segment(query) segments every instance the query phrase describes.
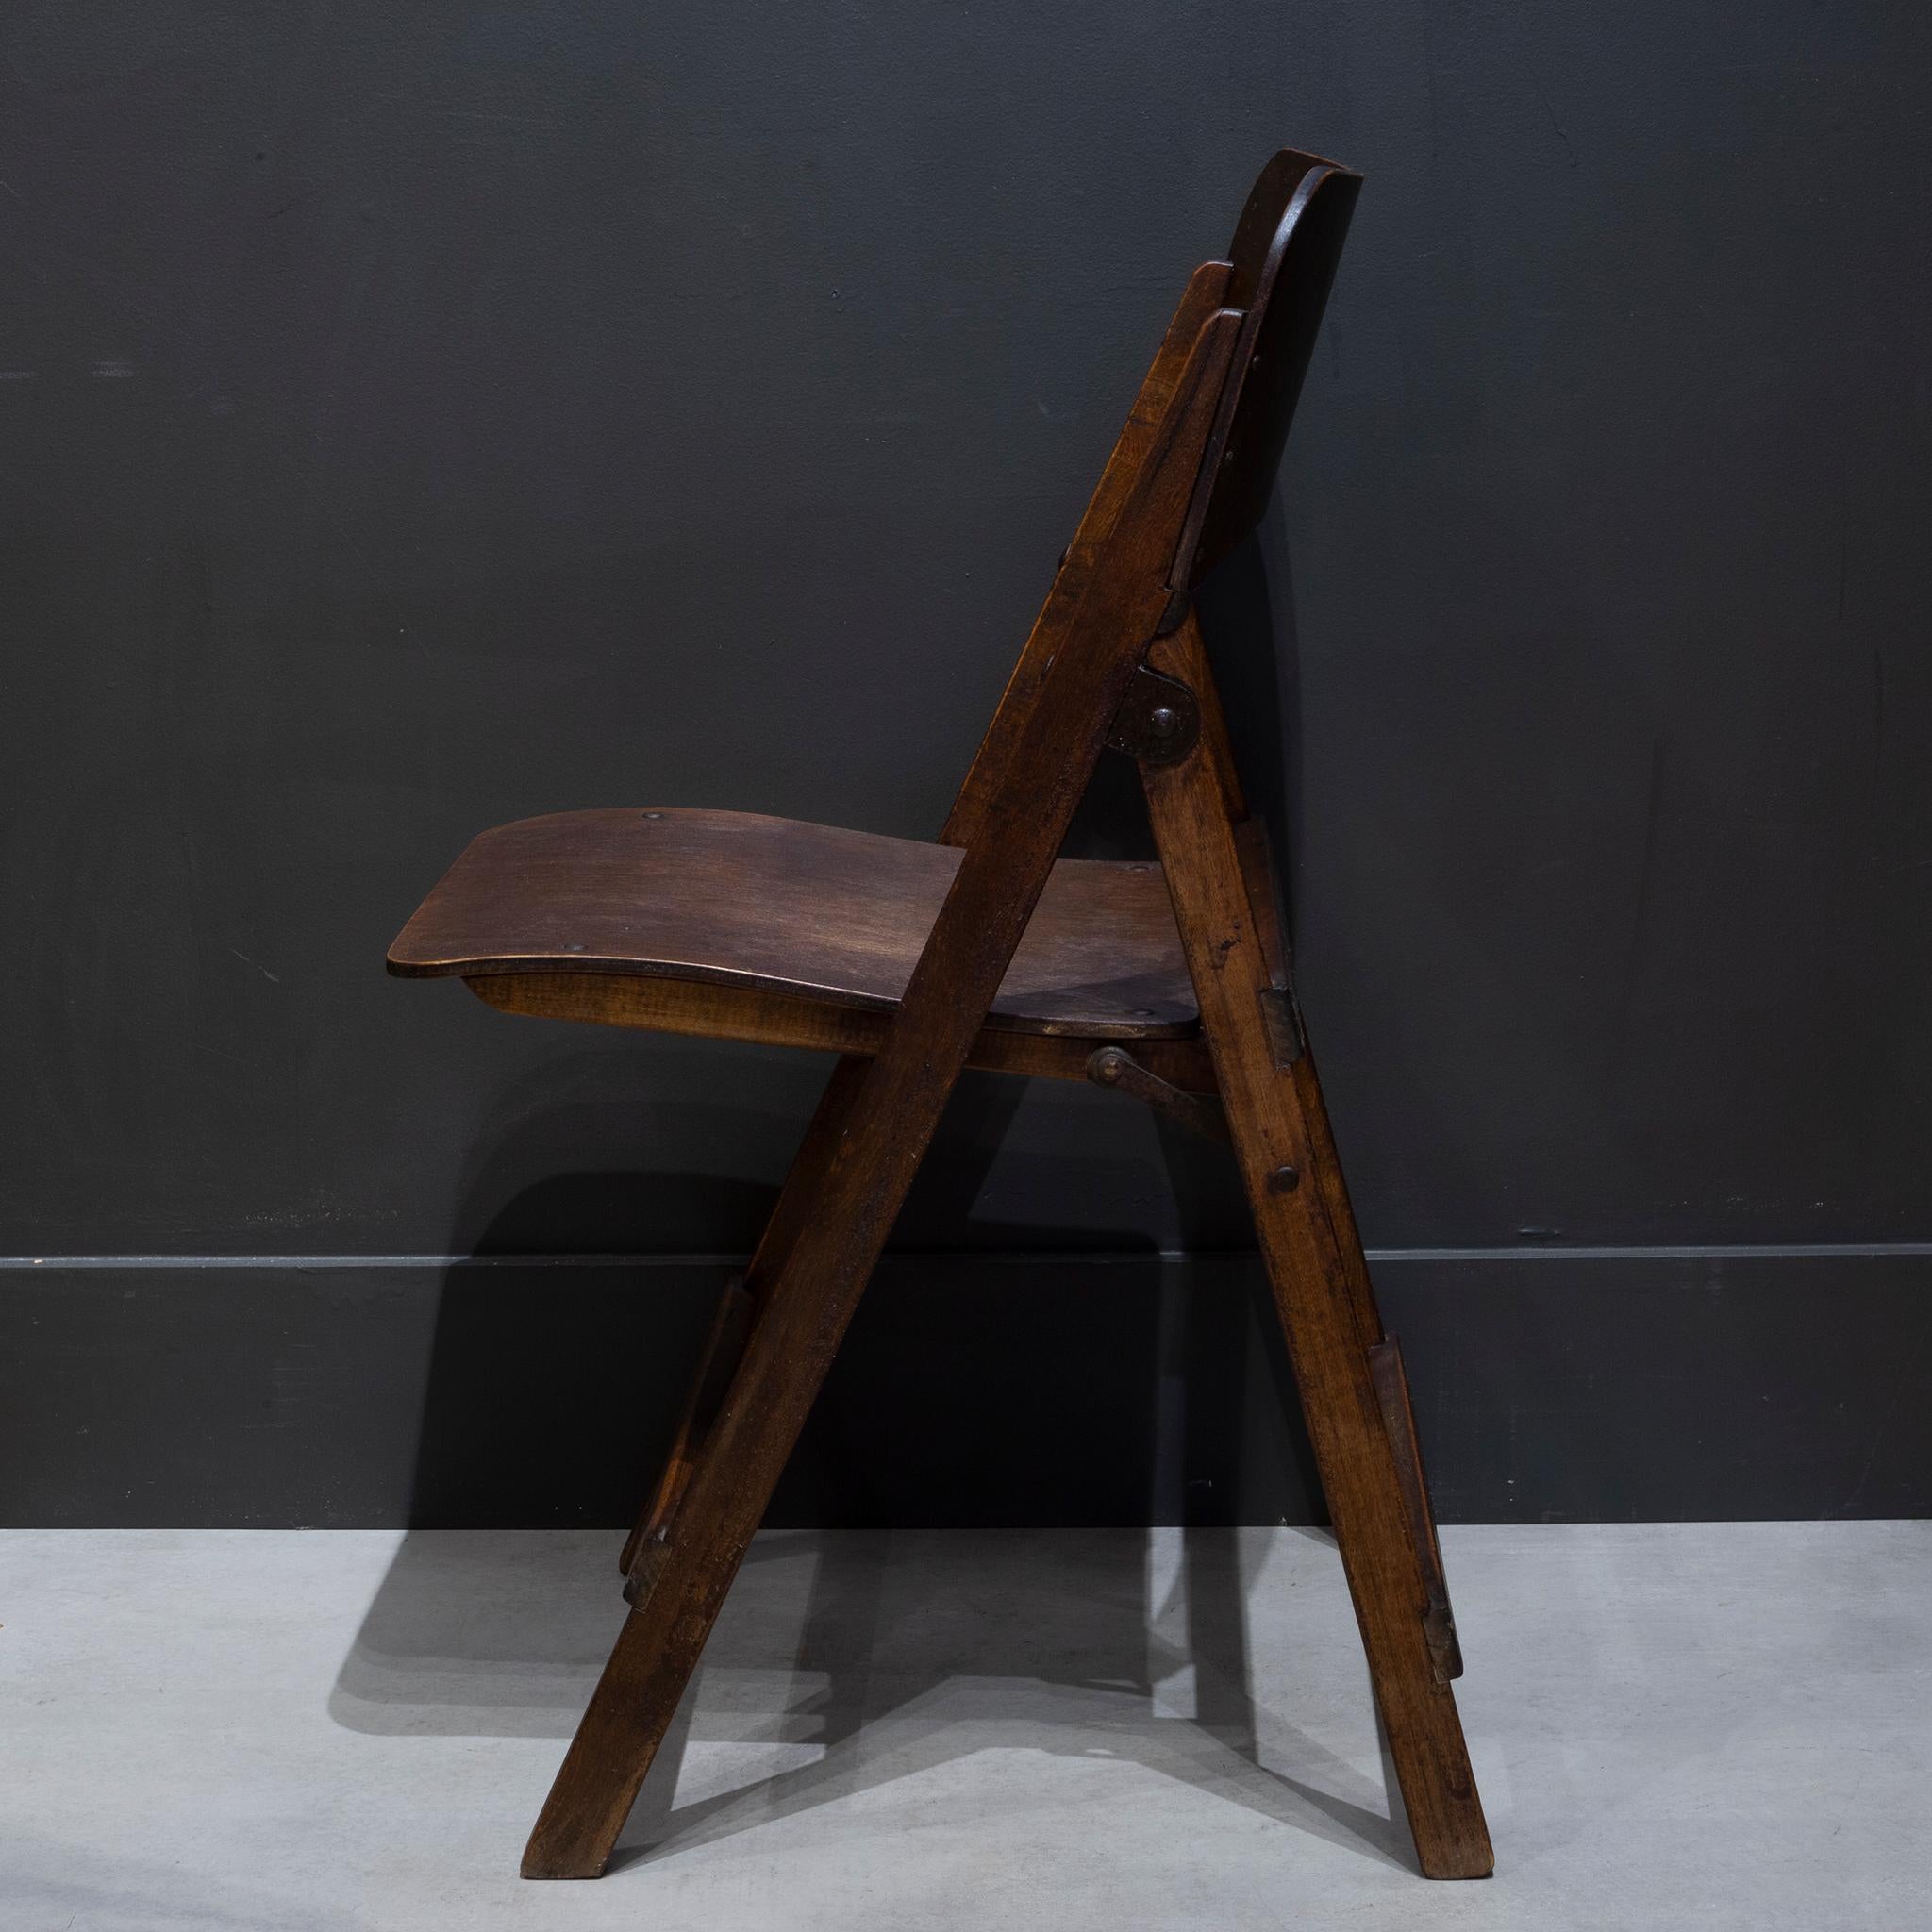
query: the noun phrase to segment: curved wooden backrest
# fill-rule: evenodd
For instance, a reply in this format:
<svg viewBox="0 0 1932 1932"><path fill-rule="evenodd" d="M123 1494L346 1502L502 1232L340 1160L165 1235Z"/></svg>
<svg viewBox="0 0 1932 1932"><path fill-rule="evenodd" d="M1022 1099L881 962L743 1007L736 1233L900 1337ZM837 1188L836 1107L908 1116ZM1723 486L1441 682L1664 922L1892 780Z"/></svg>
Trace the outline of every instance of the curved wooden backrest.
<svg viewBox="0 0 1932 1932"><path fill-rule="evenodd" d="M1233 270L1223 301L1246 314L1210 450L1181 540L1174 580L1176 587L1196 585L1256 526L1271 492L1359 190L1361 175L1314 155L1282 149L1261 171L1243 208L1229 253Z"/></svg>

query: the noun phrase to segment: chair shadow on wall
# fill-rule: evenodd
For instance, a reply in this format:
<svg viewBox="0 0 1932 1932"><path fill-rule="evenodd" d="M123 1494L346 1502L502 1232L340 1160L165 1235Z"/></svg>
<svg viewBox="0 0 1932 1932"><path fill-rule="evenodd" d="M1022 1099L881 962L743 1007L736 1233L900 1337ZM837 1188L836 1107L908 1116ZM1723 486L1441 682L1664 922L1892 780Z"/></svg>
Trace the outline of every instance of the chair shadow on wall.
<svg viewBox="0 0 1932 1932"><path fill-rule="evenodd" d="M1158 1254L1143 1232L1080 1243L1123 1257L1056 1279L1052 1259L979 1265L891 1253L866 1299L754 1546L620 1842L611 1870L658 1859L990 1748L1103 1751L1407 1872L1415 1867L1384 1741L1378 1780L1254 1703L1246 1630L1259 1544L1238 1524L1321 1521L1320 1491L1265 1286L1251 1259L1226 1257L1210 1287ZM510 1131L479 1149L457 1222L430 1358L410 1524L341 1670L329 1707L344 1727L372 1733L569 1738L623 1615L614 1558L620 1533L654 1474L727 1264L569 1267L517 1259L534 1227L610 1228L609 1205L671 1188L748 1245L774 1191L689 1174L570 1174L506 1196L500 1175L529 1173L528 1145L596 1145L595 1123L558 1121L567 1103L523 1100ZM933 1245L995 1255L1066 1247L1065 1231L987 1224L973 1209L1020 1103L1024 1082L966 1076L905 1216L923 1230L963 1230ZM1224 1238L1233 1184L1224 1156L1156 1123L1162 1174L1191 1249ZM1069 845L1088 853L1138 849L1137 803L1106 769ZM1272 635L1266 576L1252 550L1224 572L1223 621ZM1295 776L1275 732L1274 759L1248 765L1255 804L1283 826ZM1239 653L1262 682L1229 677L1231 709L1279 716L1274 658L1266 647ZM762 1746L751 1783L728 1774L734 1753L686 1759L691 1743ZM851 1527L882 1523L999 1528L994 1537ZM1099 1520L1124 1526L1067 1532L1055 1524Z"/></svg>

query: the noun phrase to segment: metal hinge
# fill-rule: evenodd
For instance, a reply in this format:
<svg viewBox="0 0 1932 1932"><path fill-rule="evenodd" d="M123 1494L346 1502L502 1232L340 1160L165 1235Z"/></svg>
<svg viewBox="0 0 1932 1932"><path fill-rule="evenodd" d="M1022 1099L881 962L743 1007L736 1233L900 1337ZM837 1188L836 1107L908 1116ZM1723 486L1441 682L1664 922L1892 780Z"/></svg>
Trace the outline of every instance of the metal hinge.
<svg viewBox="0 0 1932 1932"><path fill-rule="evenodd" d="M1109 746L1152 766L1170 764L1187 757L1200 740L1200 715L1194 693L1187 685L1142 666L1138 668L1116 712L1107 741Z"/></svg>
<svg viewBox="0 0 1932 1932"><path fill-rule="evenodd" d="M1178 1124L1209 1138L1231 1145L1231 1137L1224 1108L1218 1096L1186 1091L1154 1074L1121 1046L1107 1046L1096 1050L1087 1060L1087 1077L1097 1084L1120 1091L1163 1112Z"/></svg>

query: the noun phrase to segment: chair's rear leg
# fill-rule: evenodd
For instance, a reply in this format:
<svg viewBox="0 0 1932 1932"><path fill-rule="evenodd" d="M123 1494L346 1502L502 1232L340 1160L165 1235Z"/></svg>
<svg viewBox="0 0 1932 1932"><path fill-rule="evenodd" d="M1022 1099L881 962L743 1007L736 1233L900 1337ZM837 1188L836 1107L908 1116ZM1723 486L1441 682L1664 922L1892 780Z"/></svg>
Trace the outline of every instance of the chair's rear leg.
<svg viewBox="0 0 1932 1932"><path fill-rule="evenodd" d="M1212 768L1209 734L1199 749L1176 765L1142 768L1145 789L1210 1047L1423 1871L1439 1878L1487 1876L1493 1858L1448 1674L1431 1645L1431 1592L1392 1439L1376 1390L1370 1351L1383 1341L1308 1056L1280 1067L1281 1041L1263 1007L1272 991L1224 789Z"/></svg>
<svg viewBox="0 0 1932 1932"><path fill-rule="evenodd" d="M1320 1198L1319 1161L1291 1105L1250 1105L1246 1097L1228 1106L1264 1256L1423 1872L1434 1878L1487 1877L1494 1860L1451 1685L1457 1665L1428 1555L1433 1540L1424 1496L1406 1483L1403 1454L1376 1387L1374 1344L1365 1347L1357 1324L1342 1245ZM1280 1191L1273 1179L1287 1166L1309 1174L1310 1185Z"/></svg>

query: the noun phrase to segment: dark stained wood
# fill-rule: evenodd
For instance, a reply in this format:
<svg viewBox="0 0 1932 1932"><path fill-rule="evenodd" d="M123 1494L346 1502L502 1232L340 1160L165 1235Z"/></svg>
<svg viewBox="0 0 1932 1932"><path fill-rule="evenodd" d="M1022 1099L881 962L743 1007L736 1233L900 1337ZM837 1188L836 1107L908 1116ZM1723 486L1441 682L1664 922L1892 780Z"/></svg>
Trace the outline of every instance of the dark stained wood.
<svg viewBox="0 0 1932 1932"><path fill-rule="evenodd" d="M1411 1523L1411 1534L1421 1561L1429 1607L1424 1622L1433 1660L1440 1675L1450 1680L1460 1675L1463 1669L1438 1534L1431 1508L1404 1361L1397 1340L1391 1335L1368 1350L1372 1374Z"/></svg>
<svg viewBox="0 0 1932 1932"><path fill-rule="evenodd" d="M890 1015L752 989L604 974L493 974L466 981L477 997L507 1013L873 1058L883 1041ZM1094 1041L1079 1036L1022 1032L989 1024L975 1039L967 1063L975 1070L1066 1080L1084 1080ZM1206 1046L1198 1037L1133 1039L1133 1056L1158 1076L1191 1092L1212 1093L1216 1086Z"/></svg>
<svg viewBox="0 0 1932 1932"><path fill-rule="evenodd" d="M841 1055L744 1279L725 1292L671 1453L623 1555L632 1608L529 1840L527 1877L595 1876L606 1862L962 1068L1078 1079L1131 1046L1134 1091L1196 1120L1208 1110L1173 1094L1218 1095L1240 1164L1304 1405L1423 1872L1437 1878L1485 1875L1492 1857L1449 1680L1460 1665L1400 1357L1381 1325L1314 1067L1298 1032L1288 930L1264 832L1246 808L1187 586L1250 526L1269 486L1356 193L1357 176L1286 150L1255 186L1227 262L1208 264L1191 280L936 847L737 814L667 809L575 813L499 828L471 846L395 943L392 972L463 977L481 999L507 1012L832 1050ZM1057 863L1056 855L1128 684L1142 665L1190 687L1200 736L1186 757L1141 770L1162 866Z"/></svg>
<svg viewBox="0 0 1932 1932"><path fill-rule="evenodd" d="M645 1591L655 1570L641 1575L636 1569L641 1552L655 1557L694 1467L696 1456L741 1354L755 1305L741 1277L733 1277L723 1291L702 1350L698 1369L678 1420L663 1468L637 1523L620 1553L620 1569L630 1584L625 1595L630 1601Z"/></svg>
<svg viewBox="0 0 1932 1932"><path fill-rule="evenodd" d="M1217 786L1224 809L1232 823L1249 907L1270 986L1291 986L1291 957L1284 908L1264 822L1245 816L1225 723L1197 620L1190 622L1151 647L1148 661L1153 667L1192 687L1202 717L1202 745L1199 761ZM1347 1284L1361 1343L1367 1349L1380 1341L1383 1333L1342 1170L1335 1149L1312 1057L1305 1056L1295 1072L1308 1097L1303 1118L1313 1150L1307 1183L1316 1189L1338 1237L1336 1249Z"/></svg>
<svg viewBox="0 0 1932 1932"><path fill-rule="evenodd" d="M779 1198L734 1298L729 1313L722 1310L707 1341L690 1403L663 1474L619 1558L626 1579L625 1599L636 1607L655 1585L672 1523L723 1395L741 1360L752 1317L789 1260L817 1200L817 1192L865 1084L866 1058L847 1053L835 1067L791 1166ZM633 1568L641 1551L651 1567L641 1574ZM841 1015L874 1022L877 1016Z"/></svg>
<svg viewBox="0 0 1932 1932"><path fill-rule="evenodd" d="M1333 1150L1311 1055L1276 1066L1261 998L1273 983L1226 801L1229 783L1213 770L1215 734L1206 732L1189 758L1166 767L1142 766L1142 778L1234 1141L1424 1874L1440 1878L1488 1876L1494 1861L1452 1691L1432 1653L1428 1572L1372 1369L1370 1349L1383 1339L1352 1216L1344 1222L1324 1179ZM1156 668L1205 665L1192 618ZM1284 1192L1270 1182L1283 1166L1313 1178Z"/></svg>
<svg viewBox="0 0 1932 1932"><path fill-rule="evenodd" d="M1091 573L1066 592L1058 582L1038 622L1058 633L1038 689L1024 702L1009 771L958 871L882 1046L847 1110L795 1238L761 1300L742 1358L669 1533L655 1585L625 1624L525 1853L527 1876L583 1876L601 1872L935 1128L941 1110L1018 947L1145 641L1164 609L1175 539L1205 450L1240 317L1220 310L1206 323Z"/></svg>
<svg viewBox="0 0 1932 1932"><path fill-rule="evenodd" d="M1233 377L1221 402L1212 456L1185 526L1175 582L1198 583L1253 530L1269 499L1360 187L1360 175L1311 155L1284 149L1264 169L1245 205L1229 252L1233 262L1225 300L1246 313Z"/></svg>
<svg viewBox="0 0 1932 1932"><path fill-rule="evenodd" d="M479 835L432 891L390 949L390 971L407 976L528 973L648 975L792 993L848 1008L887 1011L899 1002L961 863L958 849L737 812L670 808L583 810L512 823ZM1158 864L1065 859L1057 864L993 1006L991 1025L1020 1031L1122 1040L1185 1036L1196 1025L1192 993Z"/></svg>

